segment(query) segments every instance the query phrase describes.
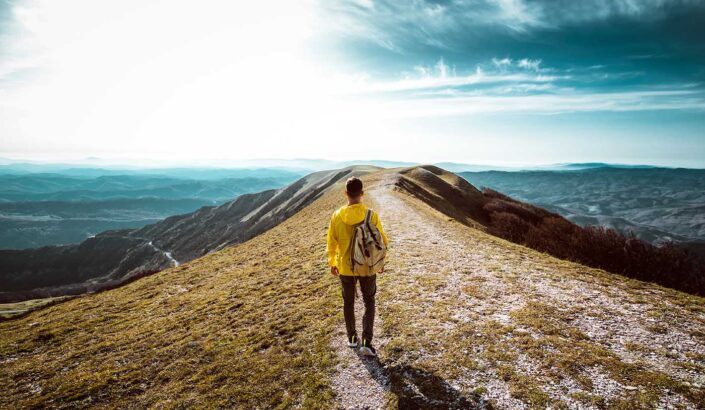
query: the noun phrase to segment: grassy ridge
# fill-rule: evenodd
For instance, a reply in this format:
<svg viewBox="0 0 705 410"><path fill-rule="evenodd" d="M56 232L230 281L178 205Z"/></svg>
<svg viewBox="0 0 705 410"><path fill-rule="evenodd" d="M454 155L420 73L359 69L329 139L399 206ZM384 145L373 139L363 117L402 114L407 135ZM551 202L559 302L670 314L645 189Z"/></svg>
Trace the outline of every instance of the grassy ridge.
<svg viewBox="0 0 705 410"><path fill-rule="evenodd" d="M92 404L180 407L186 406L257 407L285 407L293 405L328 408L334 398L328 383L334 364L328 341L339 319L337 283L328 276L324 258L324 237L330 213L340 203L338 194L326 196L277 227L247 242L207 256L177 268L170 269L111 291L79 298L0 324L0 383L6 389L0 399L0 408L32 407L47 404L57 407Z"/></svg>

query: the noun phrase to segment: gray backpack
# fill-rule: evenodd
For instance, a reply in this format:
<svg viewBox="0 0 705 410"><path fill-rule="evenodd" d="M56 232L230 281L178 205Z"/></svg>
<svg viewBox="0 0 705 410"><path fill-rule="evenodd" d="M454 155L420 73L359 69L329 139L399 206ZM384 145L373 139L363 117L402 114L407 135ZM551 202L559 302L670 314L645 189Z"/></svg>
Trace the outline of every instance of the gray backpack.
<svg viewBox="0 0 705 410"><path fill-rule="evenodd" d="M364 220L360 223L354 226L353 237L351 243L352 248L350 254L353 274L357 276L371 276L380 272L384 267L384 261L386 254L386 248L383 238L376 226L371 223L372 209L367 209Z"/></svg>

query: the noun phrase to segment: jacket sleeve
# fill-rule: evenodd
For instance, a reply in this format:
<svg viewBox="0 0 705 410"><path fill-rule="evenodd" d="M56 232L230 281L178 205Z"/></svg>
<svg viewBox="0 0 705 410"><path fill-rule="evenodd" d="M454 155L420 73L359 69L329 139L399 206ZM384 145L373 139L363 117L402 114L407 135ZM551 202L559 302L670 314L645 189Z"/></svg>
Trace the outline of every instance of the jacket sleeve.
<svg viewBox="0 0 705 410"><path fill-rule="evenodd" d="M383 240L385 244L385 248L389 246L389 241L387 236L382 226L382 224L377 212L374 212L374 216L373 221L374 224L377 228L382 236Z"/></svg>
<svg viewBox="0 0 705 410"><path fill-rule="evenodd" d="M335 213L331 218L327 234L327 250L328 264L332 267L337 265L336 258L337 251L338 245L338 240L335 229L334 225L335 219Z"/></svg>

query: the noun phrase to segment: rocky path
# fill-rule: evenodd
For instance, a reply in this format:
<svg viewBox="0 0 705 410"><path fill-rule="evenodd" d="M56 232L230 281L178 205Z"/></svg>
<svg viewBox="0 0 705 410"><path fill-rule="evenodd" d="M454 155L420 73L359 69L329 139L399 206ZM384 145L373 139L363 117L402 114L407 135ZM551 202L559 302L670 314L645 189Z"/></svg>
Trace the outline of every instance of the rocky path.
<svg viewBox="0 0 705 410"><path fill-rule="evenodd" d="M346 409L366 410L383 409L387 407L388 400L389 382L386 371L377 358L365 357L359 354L359 349L347 347L344 322L338 327L336 335L331 341L332 348L336 353L338 360L336 368L336 373L333 379L333 387L339 401L340 407ZM358 326L358 334L361 334L361 320L364 310L362 299L358 288L358 296L355 303L356 319ZM378 338L374 342L377 349L383 349L386 341ZM376 327L380 327L379 317L377 318Z"/></svg>
<svg viewBox="0 0 705 410"><path fill-rule="evenodd" d="M446 324L442 321L426 321L421 318L425 312L431 312L439 302L450 300L462 300L465 296L462 292L463 272L472 271L481 277L486 277L485 288L494 295L490 302L483 301L472 308L476 311L482 311L486 308L485 304L491 304L493 313L500 317L505 317L507 312L496 308L500 306L513 306L517 301L517 295L512 295L502 281L487 277L489 273L481 267L484 262L479 246L469 252L464 243L457 240L455 233L444 228L439 221L410 206L391 191L388 185L369 193L375 207L379 210L386 231L391 239L393 250L390 255L386 297L379 309L383 316L385 306L394 310L398 306L405 308L416 307L418 320L442 335ZM417 397L421 405L438 406L451 405L459 400L461 384L442 386L451 392L446 396L429 394L426 398L422 392ZM517 408L522 404L510 397L508 385L494 376L491 397L507 408ZM411 351L402 361L420 361L424 354L434 354L420 347L418 352ZM462 318L467 317L468 312L456 309L453 314ZM433 283L434 292L423 292L429 283ZM474 406L483 407L484 401L475 399ZM419 331L419 337L423 340L426 331ZM463 397L470 403L473 398ZM412 391L417 386L408 386ZM443 283L443 290L437 287Z"/></svg>
<svg viewBox="0 0 705 410"><path fill-rule="evenodd" d="M564 405L573 408L598 408L607 404L635 403L665 408L695 408L693 397L700 397L705 379L705 347L699 337L705 329L705 313L695 307L673 303L659 287L636 285L608 274L576 274L576 265L564 263L468 229L383 184L369 192L370 204L378 210L393 244L386 273L378 280L378 316L385 321L379 333L387 340L379 355L383 366L372 372L350 349L337 347L341 364L334 384L343 408L383 408L387 389L408 406L448 408L483 407L489 403L500 408L531 408ZM387 385L381 384L375 374L384 374ZM345 340L343 327L338 340Z"/></svg>
<svg viewBox="0 0 705 410"><path fill-rule="evenodd" d="M386 409L392 396L400 408L435 407L440 408L455 408L478 407L460 394L451 386L441 381L441 394L423 392L424 385L428 381L425 374L403 365L389 365L384 361L390 357L385 353L389 340L393 336L385 327L381 320L380 293L390 293L384 286L378 284L378 307L375 325L377 336L375 342L381 359L372 360L360 356L356 349L351 349L345 346L345 329L343 323L338 329L337 336L331 342L339 360L333 385L341 407L347 409ZM437 274L438 269L452 269L454 263L451 252L445 252L439 255L442 259L431 260L415 253L427 241L443 249L459 249L459 245L446 236L422 214L410 211L404 203L392 195L388 185L369 193L371 204L382 216L385 227L392 240L394 259L389 260L389 271L380 275L378 283L400 280L410 283L414 281L413 277L404 277L394 260L401 258L410 258L416 268L404 274L427 276L432 270ZM356 318L359 322L364 310L360 296L356 301Z"/></svg>

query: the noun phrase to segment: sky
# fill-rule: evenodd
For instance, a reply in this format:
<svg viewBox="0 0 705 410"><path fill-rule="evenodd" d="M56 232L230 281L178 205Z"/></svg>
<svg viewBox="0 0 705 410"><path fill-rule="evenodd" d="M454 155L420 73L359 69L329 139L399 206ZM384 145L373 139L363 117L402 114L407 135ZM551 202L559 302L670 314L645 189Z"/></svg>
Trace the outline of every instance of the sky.
<svg viewBox="0 0 705 410"><path fill-rule="evenodd" d="M705 1L671 0L530 0L382 1L294 0L253 2L154 0L0 0L0 157L59 161L89 157L119 159L197 161L267 158L385 159L401 161L520 165L578 162L600 162L705 167Z"/></svg>

